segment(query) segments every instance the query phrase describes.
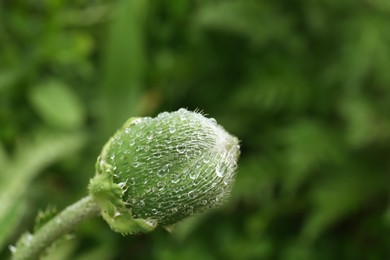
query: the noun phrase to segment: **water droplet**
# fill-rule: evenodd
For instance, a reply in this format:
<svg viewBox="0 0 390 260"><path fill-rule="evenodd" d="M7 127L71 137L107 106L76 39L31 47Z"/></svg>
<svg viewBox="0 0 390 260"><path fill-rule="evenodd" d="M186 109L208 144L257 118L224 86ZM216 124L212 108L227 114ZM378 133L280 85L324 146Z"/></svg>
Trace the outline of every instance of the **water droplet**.
<svg viewBox="0 0 390 260"><path fill-rule="evenodd" d="M171 182L174 183L178 183L180 180L180 178L178 174L174 174L173 173Z"/></svg>
<svg viewBox="0 0 390 260"><path fill-rule="evenodd" d="M175 213L179 210L175 207L170 209L172 213Z"/></svg>
<svg viewBox="0 0 390 260"><path fill-rule="evenodd" d="M141 163L137 161L135 161L131 164L134 165L132 166L136 168L140 166Z"/></svg>
<svg viewBox="0 0 390 260"><path fill-rule="evenodd" d="M193 186L196 186L200 183L200 179L195 179L193 182Z"/></svg>
<svg viewBox="0 0 390 260"><path fill-rule="evenodd" d="M147 135L147 139L149 140L153 139L153 133L152 135L151 133Z"/></svg>
<svg viewBox="0 0 390 260"><path fill-rule="evenodd" d="M131 125L135 125L139 124L142 120L142 118L136 118L138 119L134 119L131 123Z"/></svg>
<svg viewBox="0 0 390 260"><path fill-rule="evenodd" d="M153 214L156 215L158 211L157 209L153 208L152 211Z"/></svg>
<svg viewBox="0 0 390 260"><path fill-rule="evenodd" d="M119 186L122 190L124 186L125 188L126 182L121 182L117 184L119 185L117 186Z"/></svg>
<svg viewBox="0 0 390 260"><path fill-rule="evenodd" d="M224 165L221 161L216 167L216 168L215 172L218 177L223 177L224 171Z"/></svg>
<svg viewBox="0 0 390 260"><path fill-rule="evenodd" d="M217 120L214 118L210 118L210 120L213 124L217 124Z"/></svg>
<svg viewBox="0 0 390 260"><path fill-rule="evenodd" d="M153 155L155 158L161 158L162 156L161 152L154 152Z"/></svg>
<svg viewBox="0 0 390 260"><path fill-rule="evenodd" d="M122 215L119 211L115 211L114 216L114 218L118 217Z"/></svg>
<svg viewBox="0 0 390 260"><path fill-rule="evenodd" d="M174 190L175 193L178 193L180 191L179 187L175 187Z"/></svg>
<svg viewBox="0 0 390 260"><path fill-rule="evenodd" d="M130 178L129 180L129 184L132 185L136 184L135 183L135 178Z"/></svg>
<svg viewBox="0 0 390 260"><path fill-rule="evenodd" d="M196 196L195 191L191 191L189 192L188 193L188 197L191 199L195 198L195 194Z"/></svg>
<svg viewBox="0 0 390 260"><path fill-rule="evenodd" d="M193 214L193 209L191 206L188 210L187 208L186 214L190 215Z"/></svg>
<svg viewBox="0 0 390 260"><path fill-rule="evenodd" d="M163 190L165 186L166 185L162 182L158 182L157 185L157 187L159 190Z"/></svg>
<svg viewBox="0 0 390 260"><path fill-rule="evenodd" d="M181 154L185 153L186 149L185 145L181 144L177 145L176 148L177 152Z"/></svg>
<svg viewBox="0 0 390 260"><path fill-rule="evenodd" d="M161 134L163 131L161 127L160 127L156 129L156 133L159 134Z"/></svg>
<svg viewBox="0 0 390 260"><path fill-rule="evenodd" d="M176 128L173 126L172 125L169 129L170 134L171 133L175 133L176 132Z"/></svg>
<svg viewBox="0 0 390 260"><path fill-rule="evenodd" d="M194 180L198 177L199 173L200 172L196 171L193 170L189 172L189 177Z"/></svg>
<svg viewBox="0 0 390 260"><path fill-rule="evenodd" d="M163 113L159 113L157 117L162 118L166 117L170 114L167 112L161 112Z"/></svg>
<svg viewBox="0 0 390 260"><path fill-rule="evenodd" d="M145 206L145 202L142 200L140 200L138 204L138 206L142 208L143 207Z"/></svg>

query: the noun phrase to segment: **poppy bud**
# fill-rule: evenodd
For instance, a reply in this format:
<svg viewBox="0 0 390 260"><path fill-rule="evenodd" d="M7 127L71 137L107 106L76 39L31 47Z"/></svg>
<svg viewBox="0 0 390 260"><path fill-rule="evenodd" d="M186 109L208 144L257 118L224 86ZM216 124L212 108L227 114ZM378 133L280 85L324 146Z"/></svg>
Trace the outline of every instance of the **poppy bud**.
<svg viewBox="0 0 390 260"><path fill-rule="evenodd" d="M164 112L153 118L131 118L115 134L104 147L96 164L96 175L91 181L89 187L90 193L101 207L103 216L114 231L126 234L152 231L157 225L168 225L173 224L188 216L202 212L207 209L217 207L226 199L230 192L234 181L239 153L239 144L238 139L228 133L212 119L205 117L199 113L181 109L170 113Z"/></svg>

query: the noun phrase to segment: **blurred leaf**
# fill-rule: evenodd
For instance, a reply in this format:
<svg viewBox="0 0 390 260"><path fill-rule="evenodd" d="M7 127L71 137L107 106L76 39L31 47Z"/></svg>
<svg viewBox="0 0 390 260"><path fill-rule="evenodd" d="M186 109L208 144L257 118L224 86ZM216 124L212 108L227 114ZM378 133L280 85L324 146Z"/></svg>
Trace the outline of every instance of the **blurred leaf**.
<svg viewBox="0 0 390 260"><path fill-rule="evenodd" d="M216 1L210 2L202 6L196 16L196 21L201 25L205 27L234 33L245 37L257 44L265 45L275 40L278 41L288 37L292 37L290 28L293 23L287 15L282 15L276 10L275 6L262 2L250 0L244 1Z"/></svg>
<svg viewBox="0 0 390 260"><path fill-rule="evenodd" d="M322 125L315 121L304 121L302 122L297 122L286 129L280 130L280 139L285 147L285 155L288 172L283 179L285 192L295 192L309 177L325 167L329 165L335 166L345 161L344 151L340 148L340 138L324 125Z"/></svg>
<svg viewBox="0 0 390 260"><path fill-rule="evenodd" d="M57 209L51 206L48 206L44 211L40 210L37 215L36 217L34 229L34 234L38 230L44 225L48 222L58 213Z"/></svg>
<svg viewBox="0 0 390 260"><path fill-rule="evenodd" d="M71 129L79 128L82 125L85 118L85 111L82 103L76 94L72 91L70 87L59 81L50 80L32 88L30 95L30 99L34 107L41 117L49 124L60 128Z"/></svg>
<svg viewBox="0 0 390 260"><path fill-rule="evenodd" d="M62 33L64 34L53 35L53 39L45 43L48 45L41 46L42 50L42 53L55 62L60 64L69 65L74 65L85 60L92 51L94 44L93 40L89 34L80 32L73 32L69 33Z"/></svg>
<svg viewBox="0 0 390 260"><path fill-rule="evenodd" d="M148 13L149 1L134 1L120 0L116 8L117 14L111 25L111 31L108 40L108 45L105 51L104 69L102 78L101 89L101 98L102 104L101 108L104 130L104 136L108 136L126 120L130 116L140 115L137 112L138 106L141 99L141 90L144 86L146 67L147 63L146 58L145 47L147 43L145 37L145 26Z"/></svg>
<svg viewBox="0 0 390 260"><path fill-rule="evenodd" d="M55 242L55 244L50 247L40 259L41 260L65 260L72 259L72 255L75 250L77 245L77 241L74 239L65 237L65 238L59 240Z"/></svg>
<svg viewBox="0 0 390 260"><path fill-rule="evenodd" d="M75 134L53 134L49 136L42 137L33 143L25 144L18 149L14 156L13 160L9 162L8 167L0 169L2 177L2 180L0 184L0 224L11 214L10 212L15 210L14 206L16 201L24 200L25 196L28 195L29 186L36 175L46 167L65 156L74 153L84 145L85 141L85 136L76 132ZM21 215L15 215L15 220L20 219Z"/></svg>
<svg viewBox="0 0 390 260"><path fill-rule="evenodd" d="M7 166L8 160L8 156L1 142L0 143L0 168L6 168ZM0 179L1 181L1 177L0 175Z"/></svg>
<svg viewBox="0 0 390 260"><path fill-rule="evenodd" d="M27 207L26 200L24 199L20 199L15 201L14 202L8 209L8 210L3 213L0 212L0 246L0 250L5 247L5 245L10 236L14 233L16 228L24 214Z"/></svg>
<svg viewBox="0 0 390 260"><path fill-rule="evenodd" d="M185 240L188 236L190 236L192 232L194 232L199 225L204 221L208 214L207 213L205 214L200 214L202 215L187 218L176 224L172 227L172 234L177 240L181 241Z"/></svg>
<svg viewBox="0 0 390 260"><path fill-rule="evenodd" d="M375 105L363 97L354 98L348 97L350 98L343 99L340 103L340 111L347 124L346 135L346 139L354 146L360 147L377 142L384 141L390 137L390 122L386 121L386 119L375 110Z"/></svg>
<svg viewBox="0 0 390 260"><path fill-rule="evenodd" d="M104 244L89 250L82 254L77 256L73 256L72 259L77 260L87 260L96 259L96 260L103 259L101 260L108 259L114 259L114 256L116 253L113 248L109 245L104 245Z"/></svg>
<svg viewBox="0 0 390 260"><path fill-rule="evenodd" d="M0 71L0 92L5 90L8 88L12 87L20 78L21 71L17 69L10 69L6 70Z"/></svg>
<svg viewBox="0 0 390 260"><path fill-rule="evenodd" d="M346 20L344 25L346 29L346 39L342 47L341 58L333 68L336 75L334 78L338 79L346 86L346 90L355 93L363 88L367 80L372 79L386 82L390 80L389 74L386 72L390 70L390 60L386 57L390 57L390 34L387 28L390 26L390 24L386 17L381 16L368 13L356 15L351 19Z"/></svg>
<svg viewBox="0 0 390 260"><path fill-rule="evenodd" d="M313 209L309 215L302 232L304 238L311 240L317 239L321 234L323 232L331 226L344 219L349 215L357 211L367 202L372 200L373 196L381 192L386 185L383 181L376 179L370 179L370 175L361 174L358 172L351 172L351 173L333 177L325 181L321 181L318 186L314 186L312 192L311 197L313 205Z"/></svg>

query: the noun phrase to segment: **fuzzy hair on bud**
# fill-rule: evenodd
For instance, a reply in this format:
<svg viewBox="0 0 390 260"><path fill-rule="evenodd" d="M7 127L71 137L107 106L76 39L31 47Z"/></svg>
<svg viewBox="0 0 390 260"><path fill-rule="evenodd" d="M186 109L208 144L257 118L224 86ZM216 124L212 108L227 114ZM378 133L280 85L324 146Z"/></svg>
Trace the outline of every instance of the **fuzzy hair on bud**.
<svg viewBox="0 0 390 260"><path fill-rule="evenodd" d="M240 152L238 139L231 135L212 118L207 118L200 113L181 109L175 112L164 112L153 118L131 118L115 134L104 147L98 159L96 166L96 175L91 181L89 188L90 192L102 209L102 214L113 230L126 234L152 231L157 225L166 226L177 222L186 217L221 205L230 193L235 178L238 157Z"/></svg>

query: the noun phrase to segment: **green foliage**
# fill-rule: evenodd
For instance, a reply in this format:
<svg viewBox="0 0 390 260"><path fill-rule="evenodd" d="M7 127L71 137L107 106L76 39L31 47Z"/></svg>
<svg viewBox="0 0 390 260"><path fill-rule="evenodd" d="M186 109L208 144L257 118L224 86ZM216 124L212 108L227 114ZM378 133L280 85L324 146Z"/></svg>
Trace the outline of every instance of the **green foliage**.
<svg viewBox="0 0 390 260"><path fill-rule="evenodd" d="M0 234L1 258L9 255L6 245L12 244L23 231L30 228L36 211L54 203L59 209L86 194L88 179L94 175L93 167L104 141L130 116L156 115L160 111L171 111L183 107L203 110L241 140L242 154L239 164L237 179L229 204L204 216L179 224L173 234L158 230L147 235L123 238L110 231L101 220L79 227L74 244L57 250L66 258L127 259L129 255L138 259L388 259L390 244L390 211L389 194L390 173L390 33L390 6L387 0L359 1L309 0L277 1L234 0L194 1L81 0L71 1L0 1Z"/></svg>

